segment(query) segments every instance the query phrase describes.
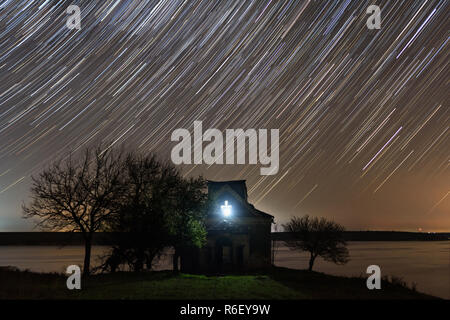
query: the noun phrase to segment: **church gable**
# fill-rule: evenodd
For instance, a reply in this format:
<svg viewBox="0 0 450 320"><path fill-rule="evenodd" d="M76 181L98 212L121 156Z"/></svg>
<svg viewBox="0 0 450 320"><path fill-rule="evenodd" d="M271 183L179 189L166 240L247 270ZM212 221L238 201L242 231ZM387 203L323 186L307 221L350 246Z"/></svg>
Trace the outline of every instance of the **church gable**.
<svg viewBox="0 0 450 320"><path fill-rule="evenodd" d="M224 185L219 189L215 190L215 192L211 195L208 196L212 204L212 207L209 213L209 218L227 218L248 217L253 216L250 208L247 202L237 193L233 189L226 185ZM229 212L229 216L224 215L224 211L225 213Z"/></svg>
<svg viewBox="0 0 450 320"><path fill-rule="evenodd" d="M235 218L266 218L273 219L273 216L270 215L256 209L247 200L247 189L245 184L245 180L239 180L237 181L230 181L220 182L208 181L208 197L213 205L208 215L211 218L221 218L225 217L230 219Z"/></svg>
<svg viewBox="0 0 450 320"><path fill-rule="evenodd" d="M233 190L236 194L246 202L247 202L247 190L245 182L245 180L238 180L234 181L208 181L208 194L210 197L214 197L219 193L223 192L224 187L225 188Z"/></svg>

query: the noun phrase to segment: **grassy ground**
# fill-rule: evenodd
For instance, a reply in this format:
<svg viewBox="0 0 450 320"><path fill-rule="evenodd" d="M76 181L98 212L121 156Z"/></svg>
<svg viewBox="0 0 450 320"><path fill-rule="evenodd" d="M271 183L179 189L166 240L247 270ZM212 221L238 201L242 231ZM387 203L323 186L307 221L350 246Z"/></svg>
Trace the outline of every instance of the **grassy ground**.
<svg viewBox="0 0 450 320"><path fill-rule="evenodd" d="M406 287L400 281L382 281L382 290L370 290L366 288L365 278L351 278L331 276L321 273L283 268L275 268L266 274L214 276L210 276L183 274L175 275L168 271L140 273L141 274L125 273L95 275L86 280L82 280L82 290L75 290L69 291L66 287L66 275L54 274L41 274L24 271L0 270L0 299L361 299L429 299L434 297L419 293Z"/></svg>

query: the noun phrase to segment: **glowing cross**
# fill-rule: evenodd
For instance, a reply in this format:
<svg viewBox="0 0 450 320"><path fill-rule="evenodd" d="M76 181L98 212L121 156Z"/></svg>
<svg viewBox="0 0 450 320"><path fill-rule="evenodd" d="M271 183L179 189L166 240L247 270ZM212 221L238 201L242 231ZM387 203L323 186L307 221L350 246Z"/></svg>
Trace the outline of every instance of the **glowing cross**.
<svg viewBox="0 0 450 320"><path fill-rule="evenodd" d="M231 214L231 210L232 206L230 205L228 205L228 201L226 200L225 199L225 204L223 205L221 205L221 209L223 214L225 217L229 217Z"/></svg>

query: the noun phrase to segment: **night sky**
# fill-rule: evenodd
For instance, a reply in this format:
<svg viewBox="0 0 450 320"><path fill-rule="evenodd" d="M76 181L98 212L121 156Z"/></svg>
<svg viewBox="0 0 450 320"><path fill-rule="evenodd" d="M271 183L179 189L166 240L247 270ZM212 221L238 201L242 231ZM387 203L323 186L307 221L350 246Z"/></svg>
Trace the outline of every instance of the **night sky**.
<svg viewBox="0 0 450 320"><path fill-rule="evenodd" d="M193 121L203 120L203 128L234 129L280 129L280 171L274 176L261 176L260 165L187 165L179 167L187 175L199 175L214 180L247 179L249 199L258 208L274 215L277 222L284 222L293 215L309 214L331 218L352 230L399 230L450 231L449 164L448 52L449 1L189 1L11 1L0 3L0 231L29 231L34 224L21 218L21 203L29 201L30 175L36 174L49 163L73 150L77 152L101 142L157 154L161 158L170 160L170 151L176 143L169 139L176 128L193 129ZM66 28L66 7L76 3L81 9L81 31ZM368 30L366 8L375 3L381 7L381 30Z"/></svg>

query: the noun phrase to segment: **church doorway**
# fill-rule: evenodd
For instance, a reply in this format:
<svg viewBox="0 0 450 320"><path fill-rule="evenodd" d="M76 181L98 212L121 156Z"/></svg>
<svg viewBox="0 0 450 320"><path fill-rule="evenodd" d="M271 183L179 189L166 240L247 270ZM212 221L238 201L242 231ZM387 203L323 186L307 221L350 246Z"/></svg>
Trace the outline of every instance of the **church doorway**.
<svg viewBox="0 0 450 320"><path fill-rule="evenodd" d="M242 245L237 247L237 252L236 257L237 255L237 268L240 270L242 270L244 265L244 246Z"/></svg>
<svg viewBox="0 0 450 320"><path fill-rule="evenodd" d="M216 242L216 251L217 263L218 271L220 272L224 272L231 271L233 268L233 248L231 240L228 238L223 237L223 238L218 239Z"/></svg>

